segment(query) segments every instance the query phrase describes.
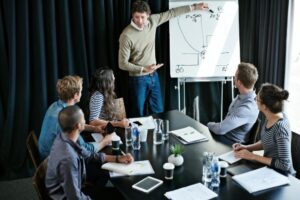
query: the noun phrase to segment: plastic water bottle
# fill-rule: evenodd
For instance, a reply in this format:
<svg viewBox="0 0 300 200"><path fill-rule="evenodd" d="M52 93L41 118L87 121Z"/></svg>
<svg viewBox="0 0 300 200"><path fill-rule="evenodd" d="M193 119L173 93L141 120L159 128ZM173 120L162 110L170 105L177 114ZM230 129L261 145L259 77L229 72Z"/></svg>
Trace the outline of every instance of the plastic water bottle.
<svg viewBox="0 0 300 200"><path fill-rule="evenodd" d="M204 152L203 154L203 158L202 163L203 161L202 174L202 181L205 185L209 186L211 182L211 175L212 177L211 168L212 159L214 154L211 152Z"/></svg>
<svg viewBox="0 0 300 200"><path fill-rule="evenodd" d="M217 157L214 157L211 164L211 174L212 172L211 181L211 187L214 188L218 188L220 184L220 168L219 164L218 159Z"/></svg>
<svg viewBox="0 0 300 200"><path fill-rule="evenodd" d="M135 126L133 127L132 128L132 146L133 150L139 150L141 146L140 143L140 133L138 129L139 128Z"/></svg>

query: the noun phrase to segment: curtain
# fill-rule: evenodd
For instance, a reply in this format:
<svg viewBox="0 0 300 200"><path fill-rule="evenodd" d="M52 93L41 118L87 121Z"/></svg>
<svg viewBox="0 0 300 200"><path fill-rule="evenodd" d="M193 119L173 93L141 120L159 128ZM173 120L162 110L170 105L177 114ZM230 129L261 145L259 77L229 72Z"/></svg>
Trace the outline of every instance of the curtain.
<svg viewBox="0 0 300 200"><path fill-rule="evenodd" d="M241 51L241 60L247 62L253 63L258 69L259 79L256 85L258 89L262 83L268 82L271 83L276 84L282 87L284 86L286 51L288 12L289 0L239 0L240 37Z"/></svg>
<svg viewBox="0 0 300 200"><path fill-rule="evenodd" d="M120 33L130 22L132 0L58 0L0 0L0 158L0 176L9 179L32 175L30 162L26 147L26 139L30 130L35 130L38 136L45 112L50 104L57 100L56 90L55 86L58 79L70 74L77 74L84 79L83 88L82 102L86 102L88 97L87 89L90 78L95 69L101 66L108 66L113 69L116 77L116 92L119 97L124 97L126 109L131 109L128 100L128 73L120 70L118 66L118 41ZM266 1L240 0L240 18L241 56L243 61L251 62L258 66L260 75L260 82L270 81L271 82L282 83L285 55L285 27L287 15L287 1L273 0ZM218 121L220 117L220 83L192 83L187 85L187 114L199 120L205 124L208 121ZM169 33L168 22L157 29L156 40L156 52L157 60L166 64L159 71L162 88L165 110L177 109L177 79L170 79L169 60ZM153 13L164 11L168 9L168 1L148 0ZM228 106L231 100L231 84L225 84L224 93L224 114L226 114Z"/></svg>

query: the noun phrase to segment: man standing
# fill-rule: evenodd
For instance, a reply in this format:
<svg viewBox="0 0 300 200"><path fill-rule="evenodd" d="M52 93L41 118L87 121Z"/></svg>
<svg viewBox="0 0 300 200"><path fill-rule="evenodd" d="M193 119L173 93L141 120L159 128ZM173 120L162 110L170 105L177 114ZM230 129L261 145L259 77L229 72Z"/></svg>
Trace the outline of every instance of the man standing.
<svg viewBox="0 0 300 200"><path fill-rule="evenodd" d="M98 162L101 164L105 162L110 162L131 163L133 160L132 156L128 154L121 156L114 156L88 151L79 144L79 139L80 133L85 129L85 122L82 110L77 106L72 105L64 108L59 112L58 121L62 131L56 138L54 142L50 153L45 181L49 196L53 199L92 199L81 191L81 186L84 181L86 173L85 162ZM98 187L97 190L102 189Z"/></svg>
<svg viewBox="0 0 300 200"><path fill-rule="evenodd" d="M254 89L254 85L258 79L258 75L257 70L255 66L249 63L240 63L237 70L235 74L235 86L239 91L240 94L234 99L230 106L227 114L225 119L221 122L217 123L213 122L209 122L207 125L210 130L217 135L224 135L228 139L234 142L244 143L248 142L249 138L248 134L250 130L256 121L258 116L259 111L255 100L256 96Z"/></svg>
<svg viewBox="0 0 300 200"><path fill-rule="evenodd" d="M145 107L148 106L151 113L158 113L163 112L163 106L160 85L158 75L156 71L163 64L157 64L155 56L155 36L157 27L170 19L192 11L208 9L207 3L200 3L171 9L165 12L151 15L151 11L147 2L138 0L139 1L134 2L132 8L132 22L125 28L120 36L119 43L120 43L119 50L119 68L129 72L129 82L130 98L133 112L132 115L136 117L145 115Z"/></svg>

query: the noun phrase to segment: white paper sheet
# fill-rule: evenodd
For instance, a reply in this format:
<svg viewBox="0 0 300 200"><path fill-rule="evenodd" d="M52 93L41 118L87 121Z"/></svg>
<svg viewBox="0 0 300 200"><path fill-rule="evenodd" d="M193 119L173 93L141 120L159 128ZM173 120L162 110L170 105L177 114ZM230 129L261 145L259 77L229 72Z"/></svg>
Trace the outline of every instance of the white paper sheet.
<svg viewBox="0 0 300 200"><path fill-rule="evenodd" d="M232 164L239 161L240 160L242 159L240 158L238 158L234 156L234 152L233 151L229 151L231 152L228 152L218 156L218 158L223 160L229 163L230 164Z"/></svg>
<svg viewBox="0 0 300 200"><path fill-rule="evenodd" d="M285 176L268 167L265 167L258 169L245 173L231 177L250 193L256 192L267 189L283 185L288 184L290 183L289 178Z"/></svg>
<svg viewBox="0 0 300 200"><path fill-rule="evenodd" d="M93 133L91 134L93 138L95 141L96 142L98 143L102 141L103 139L103 135L99 133ZM120 145L123 144L122 140L120 140ZM110 147L112 144L109 144Z"/></svg>
<svg viewBox="0 0 300 200"><path fill-rule="evenodd" d="M152 116L148 116L148 117L131 118L129 118L129 121L132 123L136 121L140 122L143 125L139 126L139 127L143 129L154 129L155 127L154 121Z"/></svg>
<svg viewBox="0 0 300 200"><path fill-rule="evenodd" d="M110 175L112 176L110 177L116 177L130 175L139 175L150 174L154 174L154 171L148 159L143 161L136 161L130 164L114 163L104 163L106 164L102 165L102 169L105 169L111 171Z"/></svg>
<svg viewBox="0 0 300 200"><path fill-rule="evenodd" d="M202 184L200 183L196 183L198 184L195 184L185 187L172 191L165 193L165 195L168 199L177 200L205 200L214 198L218 196L218 195L206 187Z"/></svg>
<svg viewBox="0 0 300 200"><path fill-rule="evenodd" d="M184 144L188 144L198 142L205 141L209 140L204 135L193 128L189 126L181 129L170 131Z"/></svg>

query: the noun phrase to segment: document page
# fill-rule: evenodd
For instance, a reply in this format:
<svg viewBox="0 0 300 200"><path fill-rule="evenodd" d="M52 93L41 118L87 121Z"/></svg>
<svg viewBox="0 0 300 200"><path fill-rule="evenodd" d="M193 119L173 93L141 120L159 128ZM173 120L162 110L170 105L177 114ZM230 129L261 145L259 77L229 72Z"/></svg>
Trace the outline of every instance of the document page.
<svg viewBox="0 0 300 200"><path fill-rule="evenodd" d="M93 133L91 134L96 143L98 143L102 141L103 139L103 135L99 133ZM123 144L122 140L120 140L120 145ZM111 146L113 144L110 143L109 145Z"/></svg>
<svg viewBox="0 0 300 200"><path fill-rule="evenodd" d="M139 126L144 129L154 129L155 127L154 121L152 116L147 116L149 117L143 117L133 118L129 118L129 121L132 123L137 121L141 123L143 125Z"/></svg>
<svg viewBox="0 0 300 200"><path fill-rule="evenodd" d="M150 174L154 174L154 171L151 164L150 164L149 160L146 160L142 161L136 161L130 164L114 163L104 163L106 164L102 165L102 169L105 169L110 171L113 173L110 173L111 177L116 177L128 175L137 175Z"/></svg>
<svg viewBox="0 0 300 200"><path fill-rule="evenodd" d="M241 161L241 158L237 158L234 156L234 152L233 151L229 151L231 152L228 152L218 156L219 158L220 159L221 159L229 163L230 164L232 164L239 161L240 159Z"/></svg>
<svg viewBox="0 0 300 200"><path fill-rule="evenodd" d="M179 138L179 139L183 144L187 144L196 142L207 141L208 139L204 135L193 128L189 126L188 127L176 130L171 131L175 136Z"/></svg>
<svg viewBox="0 0 300 200"><path fill-rule="evenodd" d="M231 177L250 193L256 192L267 189L282 185L289 184L290 182L288 178L272 169L267 167L265 167L255 170L242 174Z"/></svg>
<svg viewBox="0 0 300 200"><path fill-rule="evenodd" d="M165 193L165 195L168 199L177 200L205 200L214 198L218 196L218 195L206 187L202 184L200 183L196 183L198 184L195 184L185 187Z"/></svg>

